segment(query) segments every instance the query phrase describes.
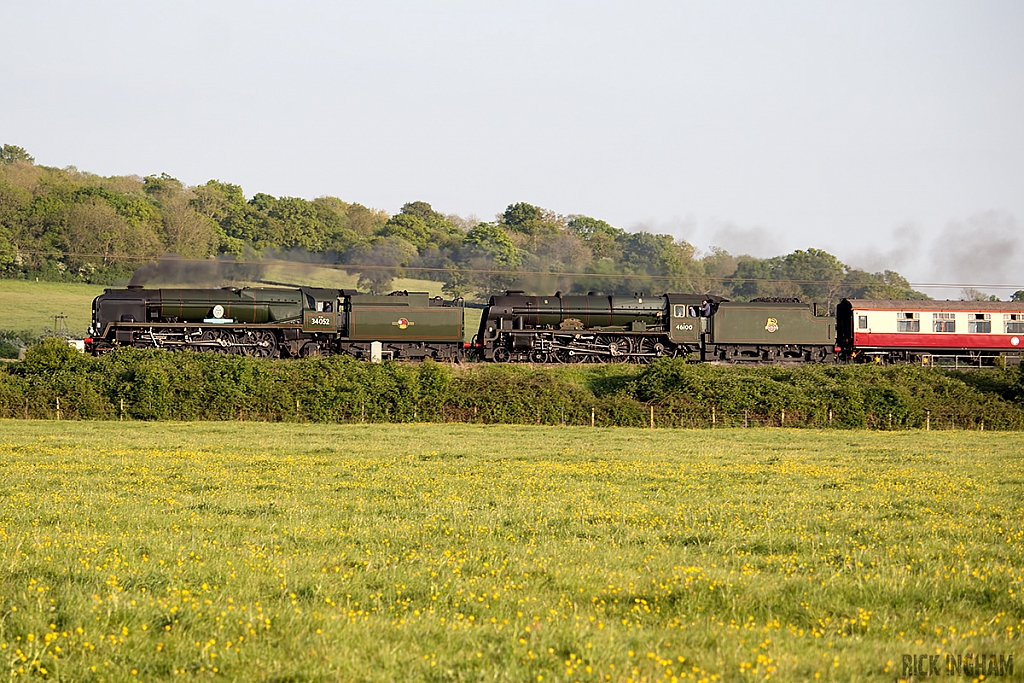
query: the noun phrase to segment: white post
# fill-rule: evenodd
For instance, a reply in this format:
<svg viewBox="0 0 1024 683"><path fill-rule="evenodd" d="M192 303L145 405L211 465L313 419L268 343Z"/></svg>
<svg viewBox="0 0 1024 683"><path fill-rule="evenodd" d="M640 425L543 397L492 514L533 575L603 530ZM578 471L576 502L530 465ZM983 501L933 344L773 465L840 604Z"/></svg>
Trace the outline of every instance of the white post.
<svg viewBox="0 0 1024 683"><path fill-rule="evenodd" d="M375 342L371 342L371 363L382 363L382 343L378 341L373 341Z"/></svg>

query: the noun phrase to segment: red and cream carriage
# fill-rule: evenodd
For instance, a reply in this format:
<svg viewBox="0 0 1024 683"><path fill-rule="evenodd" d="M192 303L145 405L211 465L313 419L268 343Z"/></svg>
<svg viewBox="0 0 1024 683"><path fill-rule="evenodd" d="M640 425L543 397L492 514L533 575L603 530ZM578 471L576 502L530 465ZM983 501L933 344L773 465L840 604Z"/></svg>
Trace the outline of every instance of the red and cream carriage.
<svg viewBox="0 0 1024 683"><path fill-rule="evenodd" d="M930 362L933 358L943 356L968 359L978 363L987 363L1000 356L1010 363L1018 364L1024 351L1024 302L992 302L845 299L837 306L837 354L848 359L891 361L913 361Z"/></svg>

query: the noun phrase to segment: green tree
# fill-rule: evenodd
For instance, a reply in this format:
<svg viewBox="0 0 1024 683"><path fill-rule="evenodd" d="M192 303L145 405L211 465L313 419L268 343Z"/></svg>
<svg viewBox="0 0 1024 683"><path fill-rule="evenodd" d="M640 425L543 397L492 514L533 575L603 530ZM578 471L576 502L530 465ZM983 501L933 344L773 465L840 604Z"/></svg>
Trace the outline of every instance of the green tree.
<svg viewBox="0 0 1024 683"><path fill-rule="evenodd" d="M194 192L177 179L163 173L159 176L152 175L143 178L143 191L160 209L162 221L164 243L167 251L185 258L204 258L217 252L221 241L221 228L212 218L202 214L196 209Z"/></svg>
<svg viewBox="0 0 1024 683"><path fill-rule="evenodd" d="M380 235L396 235L416 245L421 253L432 247L458 247L462 240L462 232L445 216L434 210L428 202L416 201L404 205L399 213L391 217L379 231Z"/></svg>
<svg viewBox="0 0 1024 683"><path fill-rule="evenodd" d="M422 218L416 215L408 213L398 213L391 217L380 230L379 234L383 236L394 236L399 237L416 246L419 251L425 250L431 242L431 229Z"/></svg>
<svg viewBox="0 0 1024 683"><path fill-rule="evenodd" d="M835 300L847 269L836 257L823 250L810 248L805 251L798 250L782 258L777 274L797 284L805 299L812 301L822 301L830 303Z"/></svg>
<svg viewBox="0 0 1024 683"><path fill-rule="evenodd" d="M192 204L197 211L221 224L228 222L232 216L244 214L246 210L246 200L241 186L221 182L217 180L210 180L206 184L193 188Z"/></svg>
<svg viewBox="0 0 1024 683"><path fill-rule="evenodd" d="M1024 290L1017 290L1011 297L1011 301L1016 302L1024 302Z"/></svg>
<svg viewBox="0 0 1024 683"><path fill-rule="evenodd" d="M369 208L357 203L353 203L347 210L348 227L357 234L366 237L374 236L383 226L389 218L386 212Z"/></svg>
<svg viewBox="0 0 1024 683"><path fill-rule="evenodd" d="M4 144L0 149L0 164L12 164L18 162L26 162L30 164L34 163L34 159L24 148L17 146L8 144Z"/></svg>
<svg viewBox="0 0 1024 683"><path fill-rule="evenodd" d="M687 273L692 262L695 251L693 247L684 241L676 241L669 235L645 232L623 233L619 241L622 248L622 265L631 273L643 275L663 275L675 277L683 276Z"/></svg>
<svg viewBox="0 0 1024 683"><path fill-rule="evenodd" d="M516 241L523 244L527 250L534 251L548 239L557 235L565 227L556 214L548 210L523 202L508 206L498 221L509 233L522 235L526 238Z"/></svg>
<svg viewBox="0 0 1024 683"><path fill-rule="evenodd" d="M165 173L161 173L160 176L151 175L147 176L143 179L143 187L145 194L158 200L181 194L185 190L182 182Z"/></svg>
<svg viewBox="0 0 1024 683"><path fill-rule="evenodd" d="M616 261L622 257L622 251L617 241L626 234L623 230L612 226L605 221L581 215L570 216L568 223L569 230L582 240L590 249L594 259L610 258Z"/></svg>
<svg viewBox="0 0 1024 683"><path fill-rule="evenodd" d="M267 245L276 248L290 249L297 248L317 252L324 250L330 234L334 232L326 221L330 214L321 215L316 204L305 199L292 197L281 197L270 207L265 220L273 226L273 235L277 236L277 243Z"/></svg>
<svg viewBox="0 0 1024 683"><path fill-rule="evenodd" d="M480 223L465 235L464 243L471 253L484 256L498 268L511 270L519 266L521 259L519 251L502 227L493 223Z"/></svg>

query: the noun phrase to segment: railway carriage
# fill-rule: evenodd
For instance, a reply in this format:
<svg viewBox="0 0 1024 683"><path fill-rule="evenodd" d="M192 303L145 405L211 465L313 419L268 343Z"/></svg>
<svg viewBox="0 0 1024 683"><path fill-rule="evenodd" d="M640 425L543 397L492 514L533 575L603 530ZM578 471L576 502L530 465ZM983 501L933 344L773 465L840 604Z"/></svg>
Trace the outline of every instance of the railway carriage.
<svg viewBox="0 0 1024 683"><path fill-rule="evenodd" d="M843 359L885 362L932 362L936 357L949 356L960 357L984 364L993 362L997 356L1012 364L1019 364L1024 350L1024 302L989 302L845 299L836 307L837 349Z"/></svg>

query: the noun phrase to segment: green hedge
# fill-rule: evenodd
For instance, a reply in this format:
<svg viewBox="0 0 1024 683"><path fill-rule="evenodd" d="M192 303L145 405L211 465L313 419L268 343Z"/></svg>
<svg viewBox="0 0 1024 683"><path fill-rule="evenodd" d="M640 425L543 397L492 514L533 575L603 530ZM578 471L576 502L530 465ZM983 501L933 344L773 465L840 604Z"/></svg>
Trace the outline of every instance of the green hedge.
<svg viewBox="0 0 1024 683"><path fill-rule="evenodd" d="M549 368L509 365L472 365L461 368L432 362L371 364L342 357L299 360L261 360L246 357L124 349L97 359L82 355L58 340L50 339L30 347L23 362L7 363L0 369L0 417L57 418L74 419L193 420L241 420L347 422L451 421L492 423L589 424L647 427L653 414L658 426L697 426L755 424L849 428L919 428L924 426L1005 429L1024 429L1024 374L1018 369L952 373L934 368L862 366L814 366L794 368L744 368L694 364L679 360L663 360L648 366L572 366Z"/></svg>

